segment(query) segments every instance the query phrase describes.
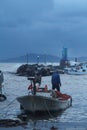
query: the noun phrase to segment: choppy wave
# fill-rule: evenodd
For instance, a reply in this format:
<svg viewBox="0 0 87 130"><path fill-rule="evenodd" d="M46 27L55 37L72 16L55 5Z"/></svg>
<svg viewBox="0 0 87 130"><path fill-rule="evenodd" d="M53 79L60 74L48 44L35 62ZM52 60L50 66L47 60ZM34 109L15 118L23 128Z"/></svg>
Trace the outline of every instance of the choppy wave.
<svg viewBox="0 0 87 130"><path fill-rule="evenodd" d="M54 122L55 127L56 126L58 126L62 128L61 125L68 122L68 125L73 124L75 124L75 128L77 122L77 129L79 121L82 125L85 124L85 128L87 128L86 124L87 116L87 75L76 76L72 75L62 74L60 75L62 84L61 89L62 92L71 95L73 100L72 101L72 107L69 108L63 112L59 117L59 115L55 118L54 116L53 120L50 119L45 122L43 122L43 127L44 129L41 128L41 130L45 130L44 124L45 126L46 124L48 128L52 126ZM16 97L23 95L28 94L28 89L27 91L28 86L30 83L27 79L26 77L17 76L7 72L15 72L17 68L22 64L18 63L2 63L0 64L0 68L4 73L4 82L3 93L7 96L7 100L3 102L0 102L0 119L6 118L10 118L12 119L17 118L17 114L20 113L20 106L18 102L16 101ZM51 76L47 76L49 77L42 77L42 86L46 86L44 85L47 84L49 89L51 89ZM42 121L38 121L37 119L37 122L38 126L36 125L38 128L42 127ZM30 128L29 124L28 123L28 128Z"/></svg>

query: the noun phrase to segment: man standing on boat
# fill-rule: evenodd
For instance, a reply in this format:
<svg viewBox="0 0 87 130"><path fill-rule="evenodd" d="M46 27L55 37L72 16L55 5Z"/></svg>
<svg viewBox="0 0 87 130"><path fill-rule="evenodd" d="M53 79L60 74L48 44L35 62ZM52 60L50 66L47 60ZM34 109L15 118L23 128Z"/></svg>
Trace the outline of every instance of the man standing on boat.
<svg viewBox="0 0 87 130"><path fill-rule="evenodd" d="M35 85L39 87L40 87L42 78L41 74L38 72L36 72L35 75Z"/></svg>
<svg viewBox="0 0 87 130"><path fill-rule="evenodd" d="M56 90L60 91L61 81L60 80L60 76L56 70L52 75L51 81L52 85L52 90L58 89Z"/></svg>

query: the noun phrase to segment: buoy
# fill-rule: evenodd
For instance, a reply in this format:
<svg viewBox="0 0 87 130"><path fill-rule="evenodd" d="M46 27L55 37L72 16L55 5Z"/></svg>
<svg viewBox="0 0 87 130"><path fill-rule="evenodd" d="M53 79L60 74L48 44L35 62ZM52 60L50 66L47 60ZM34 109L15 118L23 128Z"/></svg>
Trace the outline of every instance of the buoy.
<svg viewBox="0 0 87 130"><path fill-rule="evenodd" d="M1 102L7 99L7 98L4 94L0 94L0 102Z"/></svg>

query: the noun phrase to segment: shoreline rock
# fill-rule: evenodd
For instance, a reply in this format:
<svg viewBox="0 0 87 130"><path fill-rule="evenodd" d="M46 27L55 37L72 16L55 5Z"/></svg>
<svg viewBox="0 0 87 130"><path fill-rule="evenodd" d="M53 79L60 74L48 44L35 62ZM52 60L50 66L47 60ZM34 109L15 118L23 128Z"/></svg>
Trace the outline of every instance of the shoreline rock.
<svg viewBox="0 0 87 130"><path fill-rule="evenodd" d="M48 76L52 75L52 74L55 70L59 72L60 74L64 74L64 71L60 69L60 67L59 66L55 66L49 65L48 66L35 64L31 65L27 64L24 64L22 65L17 69L16 74L19 76L34 76L36 72L40 72L38 73L42 76Z"/></svg>

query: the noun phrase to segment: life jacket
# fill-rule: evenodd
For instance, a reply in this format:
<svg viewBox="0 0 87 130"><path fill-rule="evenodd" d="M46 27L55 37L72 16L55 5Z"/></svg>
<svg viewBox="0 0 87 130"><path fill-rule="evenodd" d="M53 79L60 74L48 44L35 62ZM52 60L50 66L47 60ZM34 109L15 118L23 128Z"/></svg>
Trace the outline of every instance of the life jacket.
<svg viewBox="0 0 87 130"><path fill-rule="evenodd" d="M44 88L41 88L37 87L37 90L36 88L37 92L47 92L48 90L48 86L46 84Z"/></svg>

